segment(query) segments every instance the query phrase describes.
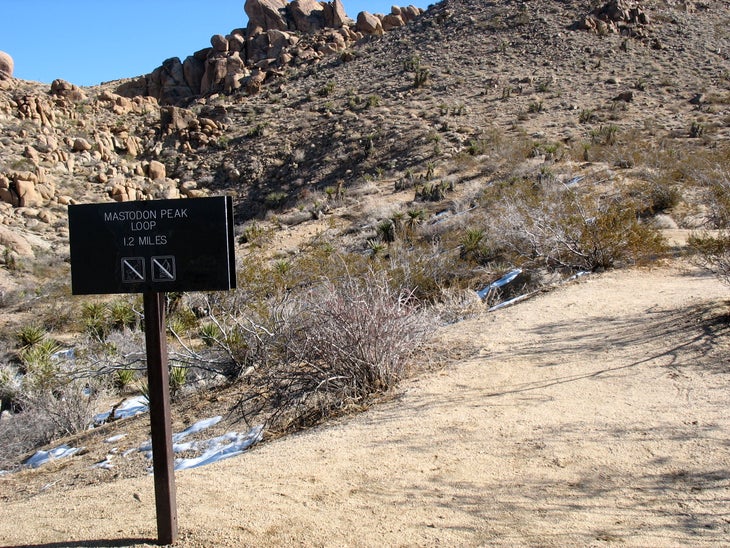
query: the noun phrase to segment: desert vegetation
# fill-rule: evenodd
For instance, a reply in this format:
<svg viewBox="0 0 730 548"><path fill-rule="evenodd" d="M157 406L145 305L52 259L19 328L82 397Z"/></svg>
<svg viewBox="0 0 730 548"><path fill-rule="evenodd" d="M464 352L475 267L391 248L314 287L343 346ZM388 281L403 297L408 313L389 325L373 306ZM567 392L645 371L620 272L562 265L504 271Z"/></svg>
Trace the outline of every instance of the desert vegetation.
<svg viewBox="0 0 730 548"><path fill-rule="evenodd" d="M167 295L172 397L176 398L224 385L238 394L231 413L250 424L263 421L275 436L369 404L374 395L385 394L415 369L429 365L428 338L440 324L458 320L483 309L475 292L514 268L523 270L516 282L487 294L486 306L550 285L575 274L658 261L670 253L655 217L672 210L683 223L706 219L692 240L697 259L727 278L725 178L719 177L713 161L722 163L725 147L685 153L679 142L648 151L640 134L624 135L592 147L591 154L601 158L600 169L575 176L576 164L569 151L559 152L555 146L511 141L495 132L454 159L419 175L409 174L392 191L413 196L380 218L362 214L342 238L340 232L325 232L292 255L276 251L277 218L253 221L239 229L238 290L222 293ZM4 357L0 386L4 410L14 413L14 419L0 422L3 468L14 467L31 448L90 427L100 402L145 390L143 319L140 298L133 296L96 299L67 297L68 282L53 282L31 294L6 295L5 308L29 306L33 300L34 320L18 325ZM291 206L297 211L324 210L331 221L358 204L357 189L339 188ZM55 302L61 295L69 307L61 315ZM437 196L422 190L427 184L442 189ZM632 177L620 177L614 169L631 169ZM523 154L517 169L508 167Z"/></svg>
<svg viewBox="0 0 730 548"><path fill-rule="evenodd" d="M63 96L17 80L0 90L3 131L0 166L4 194L33 179L38 189L37 204L4 203L3 222L20 233L36 235L26 253L3 242L0 265L10 281L0 292L0 308L6 318L0 367L0 398L7 420L0 421L0 468L14 468L35 446L88 429L100 407L145 390L144 318L139 297L82 298L70 296L65 204L76 202L228 194L236 202L237 291L166 296L172 394L177 403L220 387L236 395L228 410L234 419L266 423L268 435L280 435L369 404L392 391L399 381L437 359L427 351L437 329L515 297L549 288L577 274L654 263L685 252L666 238L669 230L691 231L692 258L727 281L730 277L728 108L730 79L717 61L723 40L711 49L686 42L666 21L692 35L704 29L698 16L658 2L653 26L626 26L614 34L605 23L590 33L575 22L597 6L585 2L551 3L539 16L509 3L464 2L457 9L440 3L398 32L356 43L339 54L294 63L274 72L254 90L238 89L191 98L183 105L160 105L151 97L123 96L125 85L113 83ZM709 67L701 74L685 68L685 78L671 78L679 51L688 65ZM513 282L476 296L494 281L519 269Z"/></svg>

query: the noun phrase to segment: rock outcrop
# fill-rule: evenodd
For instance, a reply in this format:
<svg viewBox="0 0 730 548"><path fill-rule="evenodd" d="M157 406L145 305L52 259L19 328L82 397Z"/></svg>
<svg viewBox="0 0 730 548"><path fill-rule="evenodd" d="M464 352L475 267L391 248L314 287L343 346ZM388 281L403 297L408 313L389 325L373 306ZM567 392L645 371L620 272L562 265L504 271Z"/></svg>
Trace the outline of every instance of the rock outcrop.
<svg viewBox="0 0 730 548"><path fill-rule="evenodd" d="M602 6L595 9L589 14L575 23L573 28L594 32L600 35L611 34L623 34L629 36L642 36L642 28L648 26L650 22L649 17L639 3L629 0L611 0Z"/></svg>
<svg viewBox="0 0 730 548"><path fill-rule="evenodd" d="M366 36L379 35L403 26L420 15L423 11L415 6L401 7L394 6L388 15L376 15L361 11L355 22L348 17L341 0L324 1L310 0L247 0L243 7L249 19L246 28L235 29L227 36L217 35L211 36L211 46L195 53L182 61L178 58L168 59L151 73L124 84L117 90L122 97L151 96L164 105L182 105L193 98L214 93L257 93L267 78L288 65L299 65L318 61L325 56L344 52Z"/></svg>

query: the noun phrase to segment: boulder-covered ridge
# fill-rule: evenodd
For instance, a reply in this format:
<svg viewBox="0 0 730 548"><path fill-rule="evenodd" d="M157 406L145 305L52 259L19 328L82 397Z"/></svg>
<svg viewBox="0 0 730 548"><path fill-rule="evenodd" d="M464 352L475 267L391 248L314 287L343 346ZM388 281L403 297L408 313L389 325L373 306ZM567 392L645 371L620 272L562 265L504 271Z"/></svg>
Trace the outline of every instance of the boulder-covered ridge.
<svg viewBox="0 0 730 548"><path fill-rule="evenodd" d="M341 0L324 1L310 0L247 0L244 7L248 20L247 27L234 29L227 35L216 34L210 38L211 46L198 51L181 61L178 57L167 59L154 71L124 84L118 90L119 95L128 96L152 96L162 104L183 104L191 99L219 92L230 93L243 89L250 94L256 93L265 81L289 66L299 66L315 62L329 55L345 53L357 43L404 26L421 15L423 10L412 5L405 7L393 6L389 14L372 14L366 11L360 12L355 20L348 17Z"/></svg>
<svg viewBox="0 0 730 548"><path fill-rule="evenodd" d="M609 0L599 6L590 0L545 2L538 0L443 0L395 31L363 37L340 53L278 67L266 57L245 67L252 72L236 91L212 91L171 104L147 93L125 95L119 91L147 85L153 75L81 88L58 78L50 86L10 77L0 80L0 265L15 262L14 256L50 248L63 255L68 244L67 204L229 195L235 200L237 225L271 218L286 224L330 215L330 196L359 196L366 192L389 194L433 179L436 190L453 180L484 184L508 171L522 177L536 169L577 175L594 167L595 153L609 137L624 147L641 134L659 143L679 143L688 150L701 150L730 141L730 38L720 30L730 25L730 4L721 0L693 2ZM287 35L299 39L297 47L316 44L329 32L360 32L341 16L345 26L308 33L274 28L250 34L248 28L212 40L220 49L208 48L211 63L237 56L244 64L255 49L225 50L234 37ZM627 177L633 160L623 148L617 155L610 177ZM275 11L282 19L262 16L266 26L281 25L289 11ZM372 228L383 215L377 210L365 225ZM651 172L630 175L646 178Z"/></svg>

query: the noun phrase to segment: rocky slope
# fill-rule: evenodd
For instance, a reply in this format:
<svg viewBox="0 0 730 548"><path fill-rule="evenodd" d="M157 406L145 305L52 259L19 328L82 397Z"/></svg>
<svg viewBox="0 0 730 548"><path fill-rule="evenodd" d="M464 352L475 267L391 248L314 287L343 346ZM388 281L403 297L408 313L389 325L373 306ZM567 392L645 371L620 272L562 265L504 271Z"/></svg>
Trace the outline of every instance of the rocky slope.
<svg viewBox="0 0 730 548"><path fill-rule="evenodd" d="M308 197L329 187L351 190L369 179L392 181L434 169L443 173L464 170L457 157L472 144L495 132L545 145L581 146L610 124L618 132L641 131L659 141L703 136L715 142L727 139L730 98L730 42L726 31L730 10L725 2L613 1L594 9L592 1L487 2L463 0L441 2L420 15L408 11L410 22L384 33L344 19L339 1L296 22L294 2L274 21L258 15L248 1L249 28L211 37L212 46L191 58L204 58L209 67L235 58L241 71L208 78L196 94L193 85L175 106L160 77L174 60L165 61L159 70L138 79L83 89L59 80L50 87L9 78L0 87L0 243L7 249L6 262L14 255L32 257L34 248L62 253L66 240L65 205L74 202L143 199L228 193L235 197L239 222L265 214L266 210L308 206ZM487 173L501 167L487 152L471 170ZM335 33L344 40L336 49L321 47ZM277 33L285 35L286 46L272 46Z"/></svg>

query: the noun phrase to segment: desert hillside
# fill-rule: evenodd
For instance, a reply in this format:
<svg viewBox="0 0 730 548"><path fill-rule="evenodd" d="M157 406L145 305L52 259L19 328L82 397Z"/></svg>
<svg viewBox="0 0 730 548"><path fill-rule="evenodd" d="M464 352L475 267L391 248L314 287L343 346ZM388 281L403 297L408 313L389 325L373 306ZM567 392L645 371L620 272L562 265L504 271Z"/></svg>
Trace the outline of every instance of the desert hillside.
<svg viewBox="0 0 730 548"><path fill-rule="evenodd" d="M143 405L146 387L142 299L137 294L71 296L68 205L229 196L233 199L237 289L229 292L169 293L166 304L174 432L183 434L178 463L202 463L213 439L241 456L178 474L182 546L296 545L597 545L618 541L631 546L720 545L730 539L722 501L727 498L725 394L726 302L730 263L730 5L720 0L498 1L446 0L424 9L394 6L389 15L347 14L342 2L247 0L248 27L223 29L197 52L181 52L149 74L87 88L59 79L48 85L12 78L13 60L0 52L0 513L0 545L143 546L155 537L146 413L128 418L124 411ZM72 450L34 469L34 455L63 446Z"/></svg>

